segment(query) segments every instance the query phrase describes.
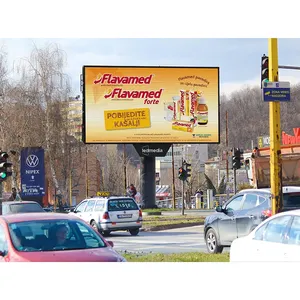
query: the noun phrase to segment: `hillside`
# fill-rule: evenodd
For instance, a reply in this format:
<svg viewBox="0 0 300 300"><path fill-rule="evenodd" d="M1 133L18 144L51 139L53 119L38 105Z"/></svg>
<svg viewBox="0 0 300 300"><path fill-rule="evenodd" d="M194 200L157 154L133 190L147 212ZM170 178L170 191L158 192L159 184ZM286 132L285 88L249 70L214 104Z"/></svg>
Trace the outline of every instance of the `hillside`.
<svg viewBox="0 0 300 300"><path fill-rule="evenodd" d="M229 97L221 96L220 102L220 125L221 141L220 145L209 145L209 157L217 156L217 150L225 150L225 141L226 111L228 111L228 142L229 148L235 147L239 147L243 149L251 149L251 139L256 147L258 136L269 135L269 104L262 101L261 90L259 87L242 89L231 94ZM281 103L281 130L293 135L293 127L300 127L300 84L297 85L291 87L291 102L287 103Z"/></svg>

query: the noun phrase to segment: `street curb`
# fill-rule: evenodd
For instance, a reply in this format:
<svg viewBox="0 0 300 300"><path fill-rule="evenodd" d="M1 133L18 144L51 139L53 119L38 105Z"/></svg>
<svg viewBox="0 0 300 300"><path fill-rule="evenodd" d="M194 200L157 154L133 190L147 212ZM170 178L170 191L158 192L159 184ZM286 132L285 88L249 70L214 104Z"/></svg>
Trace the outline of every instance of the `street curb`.
<svg viewBox="0 0 300 300"><path fill-rule="evenodd" d="M171 229L183 228L187 227L191 227L195 226L204 225L204 222L194 222L196 223L180 224L176 224L164 225L156 226L145 228L141 228L140 231L148 232L149 231L159 231Z"/></svg>

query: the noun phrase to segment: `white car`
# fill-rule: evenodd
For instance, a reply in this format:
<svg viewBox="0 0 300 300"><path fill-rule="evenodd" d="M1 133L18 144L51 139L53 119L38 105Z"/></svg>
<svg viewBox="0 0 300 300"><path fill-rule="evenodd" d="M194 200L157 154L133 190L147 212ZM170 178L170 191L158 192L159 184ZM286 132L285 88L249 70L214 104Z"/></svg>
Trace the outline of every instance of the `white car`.
<svg viewBox="0 0 300 300"><path fill-rule="evenodd" d="M277 214L267 219L254 229L248 236L236 239L232 243L230 251L230 262L300 262L300 209Z"/></svg>
<svg viewBox="0 0 300 300"><path fill-rule="evenodd" d="M123 197L113 196L108 198L101 197L85 199L79 203L71 214L75 214L93 227L105 236L109 235L111 231L129 231L131 235L138 235L139 230L142 226L142 212L135 200L130 197Z"/></svg>

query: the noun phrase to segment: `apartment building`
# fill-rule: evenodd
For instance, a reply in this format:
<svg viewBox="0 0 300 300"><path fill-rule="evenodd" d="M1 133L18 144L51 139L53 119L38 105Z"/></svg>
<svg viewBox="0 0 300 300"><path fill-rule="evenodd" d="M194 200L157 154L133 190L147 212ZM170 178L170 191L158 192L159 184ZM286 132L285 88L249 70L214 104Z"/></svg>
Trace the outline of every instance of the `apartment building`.
<svg viewBox="0 0 300 300"><path fill-rule="evenodd" d="M75 137L78 141L82 139L82 100L81 100L79 95L75 97L70 97L68 103L68 109L69 129L69 133L70 135Z"/></svg>

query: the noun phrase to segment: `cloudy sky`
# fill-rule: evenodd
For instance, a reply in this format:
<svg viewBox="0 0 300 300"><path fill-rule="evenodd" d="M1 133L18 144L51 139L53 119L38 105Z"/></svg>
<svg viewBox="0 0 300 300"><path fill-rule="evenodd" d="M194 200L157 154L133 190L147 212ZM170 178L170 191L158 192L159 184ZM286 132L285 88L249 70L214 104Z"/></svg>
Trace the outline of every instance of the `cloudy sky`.
<svg viewBox="0 0 300 300"><path fill-rule="evenodd" d="M3 45L8 54L9 62L11 66L22 57L28 56L34 42L38 46L43 46L52 43L58 43L67 54L68 60L68 66L66 72L71 76L74 95L80 94L79 79L83 65L134 65L197 66L220 66L221 92L227 94L246 85L260 85L260 60L263 53L268 54L268 39L208 39L204 38L192 39L98 39L0 39L0 46ZM279 51L279 65L287 65L300 66L300 39L278 39ZM300 82L300 71L280 70L279 76L281 81L289 81L293 84Z"/></svg>

